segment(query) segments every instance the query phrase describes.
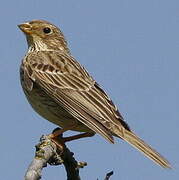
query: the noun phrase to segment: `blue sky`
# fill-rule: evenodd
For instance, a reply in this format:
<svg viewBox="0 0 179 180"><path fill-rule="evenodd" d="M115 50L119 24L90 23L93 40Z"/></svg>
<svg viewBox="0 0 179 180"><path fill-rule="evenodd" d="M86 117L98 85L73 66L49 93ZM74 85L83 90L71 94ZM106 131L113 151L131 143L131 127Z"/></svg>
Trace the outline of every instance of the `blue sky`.
<svg viewBox="0 0 179 180"><path fill-rule="evenodd" d="M27 102L22 91L19 80L19 66L24 55L27 49L26 41L24 36L17 27L17 24L34 19L45 19L59 26L64 33L68 41L72 54L81 64L85 66L97 81L108 93L118 107L120 111L133 130L142 138L156 149L170 161L174 169L172 170L165 170L159 167L138 152L126 143L117 138L114 145L110 144L98 135L92 138L88 138L68 143L68 146L75 154L76 159L88 162L88 166L81 170L81 177L85 180L95 180L98 178L102 180L107 172L113 170L114 174L110 179L117 180L126 180L130 179L139 180L149 180L154 179L161 180L177 180L179 177L179 140L178 142L179 133L178 129L179 125L179 83L178 79L179 75L179 1L175 0L115 0L111 1L103 0L92 0L88 1L80 0L67 0L40 1L35 0L27 1L22 0L16 1L5 0L1 2L0 11L0 23L1 21L0 38L1 42L0 49L1 54L0 67L0 76L1 88L0 99L1 115L0 138L1 145L0 152L1 156L0 173L1 171L0 179L8 180L11 179L22 179L27 168L34 155L34 147L41 135L50 133L56 126L45 120L35 113ZM48 167L43 170L43 179L49 179L53 180L62 179L66 177L63 166L61 167ZM65 135L71 135L70 132Z"/></svg>

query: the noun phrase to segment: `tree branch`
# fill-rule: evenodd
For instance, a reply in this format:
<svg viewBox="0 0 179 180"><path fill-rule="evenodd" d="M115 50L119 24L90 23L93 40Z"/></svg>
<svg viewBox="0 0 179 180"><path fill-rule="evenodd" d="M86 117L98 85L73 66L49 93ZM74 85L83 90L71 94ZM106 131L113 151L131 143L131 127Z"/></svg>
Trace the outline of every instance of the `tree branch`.
<svg viewBox="0 0 179 180"><path fill-rule="evenodd" d="M80 180L79 172L79 168L82 168L88 164L84 162L77 162L73 156L75 154L69 150L66 146L66 145L62 143L60 146L58 143L58 145L54 142L47 136L43 135L40 139L40 143L37 145L36 146L36 151L35 156L28 168L25 175L25 180L37 180L41 179L42 169L47 166L47 163L51 165L58 165L63 164L65 167L67 174L67 180ZM63 142L61 141L60 140L60 136L59 138L59 142Z"/></svg>

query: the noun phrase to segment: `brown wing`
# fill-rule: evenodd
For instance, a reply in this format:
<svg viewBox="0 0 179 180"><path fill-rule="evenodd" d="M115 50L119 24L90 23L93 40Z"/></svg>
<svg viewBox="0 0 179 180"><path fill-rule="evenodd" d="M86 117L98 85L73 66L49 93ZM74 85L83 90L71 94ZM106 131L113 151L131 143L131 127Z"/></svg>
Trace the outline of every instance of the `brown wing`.
<svg viewBox="0 0 179 180"><path fill-rule="evenodd" d="M31 80L34 81L44 90L57 102L62 106L72 115L77 119L95 132L100 134L108 140L108 141L113 142L113 138L112 135L114 134L113 130L115 125L122 126L120 127L129 130L128 125L124 122L122 117L112 102L106 94L85 70L85 69L70 56L58 53L59 52L39 52L37 53L31 53L26 59L25 68L27 72L24 74L28 74Z"/></svg>

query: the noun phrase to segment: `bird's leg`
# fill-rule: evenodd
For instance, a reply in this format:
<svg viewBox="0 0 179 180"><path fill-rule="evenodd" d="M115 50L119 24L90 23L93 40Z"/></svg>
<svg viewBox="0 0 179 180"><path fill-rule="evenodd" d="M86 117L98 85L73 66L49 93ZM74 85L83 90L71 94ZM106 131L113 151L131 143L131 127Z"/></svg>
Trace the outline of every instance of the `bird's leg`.
<svg viewBox="0 0 179 180"><path fill-rule="evenodd" d="M58 128L57 128L50 134L48 136L57 146L61 148L61 149L65 147L65 143L71 141L87 137L91 137L95 135L95 133L91 132L83 133L72 136L67 137L63 137L63 133L67 131L72 129L73 128L77 126L75 125L71 126L69 126L65 128L62 129Z"/></svg>
<svg viewBox="0 0 179 180"><path fill-rule="evenodd" d="M67 137L63 137L63 133L74 128L75 126L76 128L76 124L71 125L73 126L69 126L62 129L58 128L57 128L50 134L48 136L58 147L62 149L63 148L65 147L65 143L71 141L87 137L90 137L95 135L96 134L92 132L88 132L79 134L72 136Z"/></svg>
<svg viewBox="0 0 179 180"><path fill-rule="evenodd" d="M60 136L58 136L50 139L61 149L65 147L65 143L71 141L87 137L91 137L95 135L95 133L91 133L87 132L88 133L83 133L72 136L66 137L62 137L62 133Z"/></svg>
<svg viewBox="0 0 179 180"><path fill-rule="evenodd" d="M63 149L65 148L65 143L63 139L63 133L67 131L72 129L72 128L76 127L76 124L73 124L73 125L63 128L64 129L58 128L54 129L52 133L47 136L58 146L56 147L60 147L58 148Z"/></svg>
<svg viewBox="0 0 179 180"><path fill-rule="evenodd" d="M67 142L74 140L75 140L87 137L91 137L95 135L95 133L91 133L87 132L88 133L84 133L72 136L66 137L63 138L64 143Z"/></svg>
<svg viewBox="0 0 179 180"><path fill-rule="evenodd" d="M52 139L62 135L63 133L67 131L72 129L73 128L77 126L75 125L71 126L69 126L62 129L58 128L55 129L52 133L48 135L50 139L51 138Z"/></svg>

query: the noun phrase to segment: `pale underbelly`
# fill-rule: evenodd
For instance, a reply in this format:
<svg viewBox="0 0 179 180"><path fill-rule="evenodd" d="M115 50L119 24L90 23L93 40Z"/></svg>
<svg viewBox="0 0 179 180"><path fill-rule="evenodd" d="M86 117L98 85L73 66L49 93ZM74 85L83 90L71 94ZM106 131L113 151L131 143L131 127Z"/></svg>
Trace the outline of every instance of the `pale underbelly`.
<svg viewBox="0 0 179 180"><path fill-rule="evenodd" d="M40 90L37 90L35 89L30 92L25 92L27 98L33 109L40 115L44 118L53 123L63 128L75 125L77 125L70 130L72 130L82 132L94 132L76 119L61 106L54 101L53 100L52 98L48 97L45 93Z"/></svg>

